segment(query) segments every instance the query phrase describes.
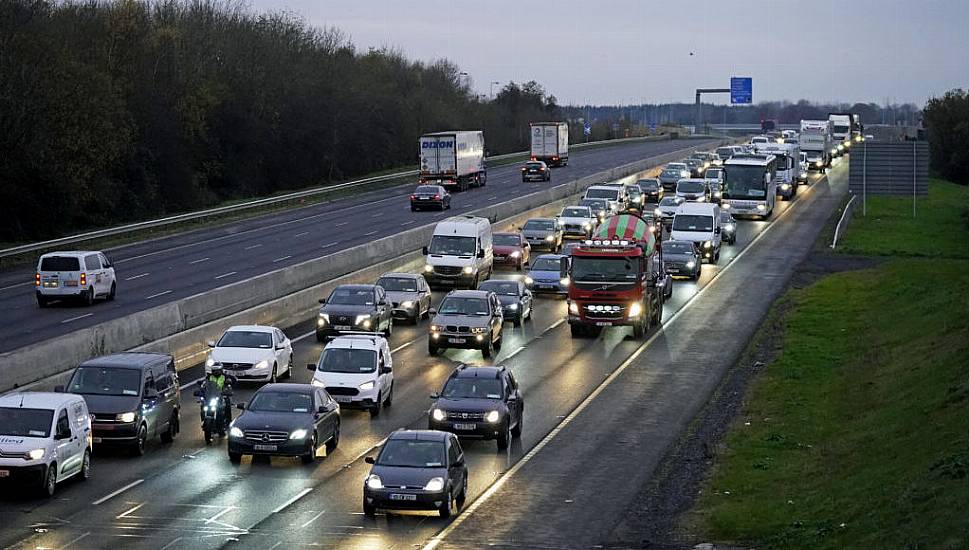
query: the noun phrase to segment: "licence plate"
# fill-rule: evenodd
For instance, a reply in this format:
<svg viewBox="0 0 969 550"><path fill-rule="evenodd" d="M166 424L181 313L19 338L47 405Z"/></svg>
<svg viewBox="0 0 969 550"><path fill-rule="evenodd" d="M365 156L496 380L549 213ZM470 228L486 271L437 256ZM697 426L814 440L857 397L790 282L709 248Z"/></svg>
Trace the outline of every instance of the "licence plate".
<svg viewBox="0 0 969 550"><path fill-rule="evenodd" d="M467 341L463 338L448 338L448 342L454 344L462 344L466 342Z"/></svg>
<svg viewBox="0 0 969 550"><path fill-rule="evenodd" d="M0 478L4 478L9 476L9 471L7 470L0 470Z"/></svg>
<svg viewBox="0 0 969 550"><path fill-rule="evenodd" d="M475 430L476 428L476 424L472 423L456 423L453 425L456 430Z"/></svg>
<svg viewBox="0 0 969 550"><path fill-rule="evenodd" d="M596 326L612 326L613 323L608 321L598 321L600 322L596 322Z"/></svg>
<svg viewBox="0 0 969 550"><path fill-rule="evenodd" d="M75 287L78 286L78 282L73 280L70 280L65 282L64 286L71 286Z"/></svg>
<svg viewBox="0 0 969 550"><path fill-rule="evenodd" d="M537 288L542 289L554 289L555 287L555 285L549 284L539 284L541 285L536 285Z"/></svg>
<svg viewBox="0 0 969 550"><path fill-rule="evenodd" d="M334 400L340 403L347 403L351 402L351 397L349 396L332 396Z"/></svg>
<svg viewBox="0 0 969 550"><path fill-rule="evenodd" d="M93 443L100 443L102 442L102 438L98 437L93 437L92 440Z"/></svg>
<svg viewBox="0 0 969 550"><path fill-rule="evenodd" d="M352 328L348 325L334 325L334 329L340 331L348 331Z"/></svg>
<svg viewBox="0 0 969 550"><path fill-rule="evenodd" d="M257 444L255 445L254 446L254 450L259 451L274 451L278 450L276 445L263 445Z"/></svg>
<svg viewBox="0 0 969 550"><path fill-rule="evenodd" d="M416 501L418 495L414 494L403 494L391 493L389 496L390 500L403 501Z"/></svg>

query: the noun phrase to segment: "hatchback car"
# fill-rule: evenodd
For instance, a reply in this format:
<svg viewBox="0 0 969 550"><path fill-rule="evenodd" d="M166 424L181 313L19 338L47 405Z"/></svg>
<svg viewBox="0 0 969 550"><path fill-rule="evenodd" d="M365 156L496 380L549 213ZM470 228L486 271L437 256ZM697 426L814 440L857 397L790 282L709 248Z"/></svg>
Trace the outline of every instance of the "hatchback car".
<svg viewBox="0 0 969 550"><path fill-rule="evenodd" d="M279 383L265 385L254 394L248 404L240 403L236 406L244 412L231 423L227 450L230 463L240 463L242 455L285 456L300 457L303 463L315 462L320 444L324 444L328 455L338 446L340 435L340 406L322 388L307 384Z"/></svg>
<svg viewBox="0 0 969 550"><path fill-rule="evenodd" d="M637 211L641 211L645 202L645 195L641 188L637 185L631 185L627 187L627 191L629 198L629 208Z"/></svg>
<svg viewBox="0 0 969 550"><path fill-rule="evenodd" d="M645 203L657 203L664 197L664 189L658 179L651 178L647 179L641 179L637 181L638 187L642 190Z"/></svg>
<svg viewBox="0 0 969 550"><path fill-rule="evenodd" d="M327 299L320 299L321 307L318 314L316 336L318 343L327 339L349 331L371 331L382 332L389 338L393 329L393 316L392 307L387 299L385 289L376 285L349 284L336 287Z"/></svg>
<svg viewBox="0 0 969 550"><path fill-rule="evenodd" d="M453 434L441 431L407 430L397 430L390 434L376 457L366 457L365 462L373 466L364 480L363 497L363 512L368 517L373 517L378 509L391 510L437 510L441 517L447 518L455 514L463 507L467 497L468 471L463 451L457 437Z"/></svg>
<svg viewBox="0 0 969 550"><path fill-rule="evenodd" d="M53 300L77 299L88 305L92 305L96 298L103 298L110 301L115 298L117 288L115 271L112 264L101 251L65 251L43 254L38 261L34 282L37 303L40 308L44 308Z"/></svg>
<svg viewBox="0 0 969 550"><path fill-rule="evenodd" d="M685 163L668 163L660 173L659 180L664 189L669 190L673 190L679 180L690 177L690 171Z"/></svg>
<svg viewBox="0 0 969 550"><path fill-rule="evenodd" d="M517 383L510 370L504 367L460 365L449 377L440 393L431 394L431 398L435 400L428 414L429 429L453 432L462 437L496 440L499 451L507 448L512 439L521 435L523 420L523 399Z"/></svg>
<svg viewBox="0 0 969 550"><path fill-rule="evenodd" d="M530 260L530 256L531 246L519 232L509 233L493 233L492 237L494 258L495 265L512 266L520 272Z"/></svg>
<svg viewBox="0 0 969 550"><path fill-rule="evenodd" d="M693 242L689 241L680 241L668 240L663 243L663 256L665 271L671 275L687 277L694 280L699 278L702 268L702 264L701 257Z"/></svg>
<svg viewBox="0 0 969 550"><path fill-rule="evenodd" d="M568 279L562 279L560 272L561 258L567 257L560 254L546 254L538 257L532 264L526 274L525 282L528 288L537 293L567 294L568 290Z"/></svg>
<svg viewBox="0 0 969 550"><path fill-rule="evenodd" d="M513 323L515 327L520 326L524 320L530 319L532 315L532 293L527 289L522 280L498 279L492 279L479 284L478 290L492 292L497 296L502 307L504 321Z"/></svg>
<svg viewBox="0 0 969 550"><path fill-rule="evenodd" d="M339 336L328 342L316 363L307 364L307 368L313 372L312 385L324 388L333 399L342 405L361 408L369 411L372 417L379 415L383 407L392 405L394 383L392 354L386 339L375 333L360 333Z"/></svg>
<svg viewBox="0 0 969 550"><path fill-rule="evenodd" d="M209 341L208 346L212 349L205 363L206 374L216 363L220 364L226 373L240 381L253 381L276 382L279 377L289 378L292 374L293 351L291 342L280 329L268 326L233 326L225 331L218 341Z"/></svg>
<svg viewBox="0 0 969 550"><path fill-rule="evenodd" d="M501 347L503 332L503 309L496 295L491 292L476 290L456 290L447 294L436 311L430 311L434 316L430 329L430 337L428 341L428 353L433 356L440 350L449 348L466 349L479 349L485 358L491 357L496 349Z"/></svg>
<svg viewBox="0 0 969 550"><path fill-rule="evenodd" d="M542 161L529 161L521 168L522 176L522 182L535 181L550 181L551 172L547 165Z"/></svg>
<svg viewBox="0 0 969 550"><path fill-rule="evenodd" d="M584 198L579 202L578 206L589 207L600 222L609 212L609 205L608 201L604 199Z"/></svg>
<svg viewBox="0 0 969 550"><path fill-rule="evenodd" d="M451 205L451 195L443 186L437 185L421 185L416 188L414 192L410 197L410 207L412 212L429 208L434 208L442 210L450 209Z"/></svg>
<svg viewBox="0 0 969 550"><path fill-rule="evenodd" d="M522 228L522 234L533 250L542 249L554 252L560 248L563 240L563 231L556 218L533 218L526 221Z"/></svg>
<svg viewBox="0 0 969 550"><path fill-rule="evenodd" d="M707 167L704 161L696 158L692 158L685 159L684 163L686 164L688 169L690 173L690 177L701 177L703 172Z"/></svg>
<svg viewBox="0 0 969 550"><path fill-rule="evenodd" d="M416 325L420 319L426 319L429 315L432 295L428 284L422 275L407 273L385 273L377 280L376 284L385 290L386 296L392 307L392 314L395 319L405 319Z"/></svg>

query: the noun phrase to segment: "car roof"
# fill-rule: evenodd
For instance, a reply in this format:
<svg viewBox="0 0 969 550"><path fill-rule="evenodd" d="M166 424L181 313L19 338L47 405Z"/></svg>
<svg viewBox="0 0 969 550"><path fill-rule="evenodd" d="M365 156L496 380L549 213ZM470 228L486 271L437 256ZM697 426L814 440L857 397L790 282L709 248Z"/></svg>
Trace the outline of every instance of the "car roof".
<svg viewBox="0 0 969 550"><path fill-rule="evenodd" d="M540 217L538 218L531 218L526 221L526 225L529 222L537 221L546 222L553 222L556 220L553 218Z"/></svg>
<svg viewBox="0 0 969 550"><path fill-rule="evenodd" d="M342 334L331 339L323 348L357 349L378 350L383 344L384 337L376 333L370 333L366 334Z"/></svg>
<svg viewBox="0 0 969 550"><path fill-rule="evenodd" d="M388 277L414 279L418 279L421 275L411 273L399 272L389 272L381 275L378 279Z"/></svg>
<svg viewBox="0 0 969 550"><path fill-rule="evenodd" d="M387 437L388 440L409 440L436 441L443 442L447 440L451 434L447 432L432 430L396 430Z"/></svg>
<svg viewBox="0 0 969 550"><path fill-rule="evenodd" d="M259 393L265 391L274 391L290 393L312 393L315 387L309 384L293 383L269 383L258 389L256 393Z"/></svg>
<svg viewBox="0 0 969 550"><path fill-rule="evenodd" d="M666 165L667 169L668 168L671 166L685 166L685 163L683 162L671 162Z"/></svg>
<svg viewBox="0 0 969 550"><path fill-rule="evenodd" d="M167 354L143 352L125 352L93 358L82 362L79 366L109 367L118 368L143 369L147 367L155 365L162 362L167 362L171 360L171 356Z"/></svg>
<svg viewBox="0 0 969 550"><path fill-rule="evenodd" d="M499 373L505 371L505 367L501 366L480 366L461 364L451 373L450 378L483 378L494 379L498 377Z"/></svg>
<svg viewBox="0 0 969 550"><path fill-rule="evenodd" d="M685 202L678 207L677 213L705 215L711 215L716 209L717 205L705 202L704 203L694 202Z"/></svg>
<svg viewBox="0 0 969 550"><path fill-rule="evenodd" d="M536 260L541 259L561 259L562 257L566 257L565 255L559 254L542 254L537 257Z"/></svg>
<svg viewBox="0 0 969 550"><path fill-rule="evenodd" d="M677 183L677 185L684 182L689 183L707 183L707 180L702 178L683 178L685 179L680 179Z"/></svg>
<svg viewBox="0 0 969 550"><path fill-rule="evenodd" d="M673 244L691 245L692 246L694 245L693 241L679 240L669 239L663 242L664 245Z"/></svg>
<svg viewBox="0 0 969 550"><path fill-rule="evenodd" d="M486 298L490 293L490 291L468 290L454 290L449 292L446 297L471 298Z"/></svg>
<svg viewBox="0 0 969 550"><path fill-rule="evenodd" d="M247 331L252 332L271 333L274 331L274 327L257 325L240 325L238 326L233 326L228 328L225 332L236 331Z"/></svg>
<svg viewBox="0 0 969 550"><path fill-rule="evenodd" d="M338 289L363 290L372 290L378 285L370 284L342 284L334 288L334 291Z"/></svg>
<svg viewBox="0 0 969 550"><path fill-rule="evenodd" d="M49 392L22 392L20 393L13 393L0 396L0 407L44 409L54 409L79 400L83 402L83 397L74 394Z"/></svg>
<svg viewBox="0 0 969 550"><path fill-rule="evenodd" d="M98 254L102 252L98 251L85 251L55 251L46 253L40 256L41 258L53 256L83 256L93 254Z"/></svg>

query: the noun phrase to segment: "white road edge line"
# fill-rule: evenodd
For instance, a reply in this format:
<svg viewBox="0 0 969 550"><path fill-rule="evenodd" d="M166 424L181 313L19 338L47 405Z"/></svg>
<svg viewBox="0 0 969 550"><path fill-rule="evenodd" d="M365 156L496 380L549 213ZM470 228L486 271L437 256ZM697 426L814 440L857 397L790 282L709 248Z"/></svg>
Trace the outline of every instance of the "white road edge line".
<svg viewBox="0 0 969 550"><path fill-rule="evenodd" d="M305 231L297 234L293 236L295 237L301 237L309 234L309 231Z"/></svg>
<svg viewBox="0 0 969 550"><path fill-rule="evenodd" d="M149 275L150 274L146 272L141 274L125 278L124 281L129 281L141 278Z"/></svg>
<svg viewBox="0 0 969 550"><path fill-rule="evenodd" d="M302 524L300 528L306 529L305 528L307 527L315 521L325 513L325 511L321 511L315 515L309 520Z"/></svg>
<svg viewBox="0 0 969 550"><path fill-rule="evenodd" d="M92 502L92 506L93 505L97 506L130 489L139 485L144 482L144 479L138 479L133 482L103 497L99 499Z"/></svg>
<svg viewBox="0 0 969 550"><path fill-rule="evenodd" d="M215 280L219 279L233 275L237 274L236 270L231 272L225 273L214 277Z"/></svg>
<svg viewBox="0 0 969 550"><path fill-rule="evenodd" d="M272 260L272 263L277 263L281 261L283 261L292 257L291 255L286 255L288 256L285 256Z"/></svg>
<svg viewBox="0 0 969 550"><path fill-rule="evenodd" d="M379 231L375 230L364 234L364 236L370 236L374 235Z"/></svg>
<svg viewBox="0 0 969 550"><path fill-rule="evenodd" d="M167 550L172 547L176 544L181 541L183 537L178 537L173 540L164 546L160 549L158 550Z"/></svg>
<svg viewBox="0 0 969 550"><path fill-rule="evenodd" d="M162 292L154 294L151 295L146 297L145 300L149 300L153 298L159 297L174 292L171 290L167 290Z"/></svg>
<svg viewBox="0 0 969 550"><path fill-rule="evenodd" d="M148 502L143 502L116 516L116 519L121 519L127 517L145 505Z"/></svg>
<svg viewBox="0 0 969 550"><path fill-rule="evenodd" d="M271 513L274 514L280 513L283 510L296 502L307 494L311 492L314 488L305 488L300 492L296 495L272 511Z"/></svg>
<svg viewBox="0 0 969 550"><path fill-rule="evenodd" d="M321 246L321 248L327 248L341 244L338 242L334 242Z"/></svg>
<svg viewBox="0 0 969 550"><path fill-rule="evenodd" d="M797 201L778 216L762 231L729 263L717 272L704 287L688 299L686 303L678 310L645 342L640 346L607 377L565 418L549 432L546 436L481 494L456 518L423 546L421 550L433 550L483 504L489 500L510 478L522 468L576 418L600 394L631 365L654 340L665 332L666 328L693 304L697 298L705 292L744 255L785 216L801 203Z"/></svg>
<svg viewBox="0 0 969 550"><path fill-rule="evenodd" d="M0 288L0 291L4 291L10 289L22 286L31 285L35 285L34 281L28 281L20 283L19 283Z"/></svg>
<svg viewBox="0 0 969 550"><path fill-rule="evenodd" d="M93 313L89 313L74 317L60 321L61 324L65 324L91 316L93 316Z"/></svg>
<svg viewBox="0 0 969 550"><path fill-rule="evenodd" d="M64 544L65 545L61 548L67 548L83 539L87 537L92 533L90 532L86 532L71 540Z"/></svg>

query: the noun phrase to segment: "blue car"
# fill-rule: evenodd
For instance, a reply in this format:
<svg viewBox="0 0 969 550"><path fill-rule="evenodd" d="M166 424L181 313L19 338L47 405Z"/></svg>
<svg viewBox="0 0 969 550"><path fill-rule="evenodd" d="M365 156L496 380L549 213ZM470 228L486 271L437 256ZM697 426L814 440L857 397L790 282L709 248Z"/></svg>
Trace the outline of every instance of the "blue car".
<svg viewBox="0 0 969 550"><path fill-rule="evenodd" d="M568 257L561 254L545 254L537 257L530 265L525 276L525 282L527 287L534 293L544 293L567 294L568 288L568 281L560 279L560 259Z"/></svg>

